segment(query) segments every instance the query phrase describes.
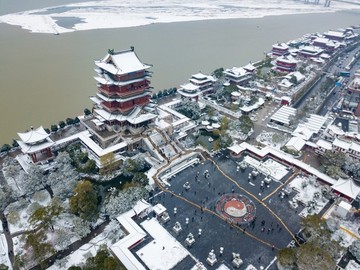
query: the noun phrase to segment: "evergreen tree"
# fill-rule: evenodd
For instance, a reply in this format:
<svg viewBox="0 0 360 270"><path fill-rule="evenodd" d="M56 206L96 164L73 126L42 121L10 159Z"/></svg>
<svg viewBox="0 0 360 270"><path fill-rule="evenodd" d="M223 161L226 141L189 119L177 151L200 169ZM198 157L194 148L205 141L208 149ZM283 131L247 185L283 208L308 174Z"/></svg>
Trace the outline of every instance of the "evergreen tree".
<svg viewBox="0 0 360 270"><path fill-rule="evenodd" d="M96 216L97 212L97 205L98 201L97 196L95 189L90 181L84 180L85 181L80 181L77 185L74 190L74 196L70 197L69 204L71 212L79 216L84 219L89 221L93 220Z"/></svg>

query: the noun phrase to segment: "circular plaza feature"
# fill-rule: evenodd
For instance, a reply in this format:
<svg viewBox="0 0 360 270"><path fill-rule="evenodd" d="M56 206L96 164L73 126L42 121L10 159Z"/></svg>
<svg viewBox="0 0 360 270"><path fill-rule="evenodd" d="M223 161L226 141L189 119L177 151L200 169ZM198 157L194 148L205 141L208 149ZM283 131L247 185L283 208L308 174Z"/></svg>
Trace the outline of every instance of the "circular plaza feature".
<svg viewBox="0 0 360 270"><path fill-rule="evenodd" d="M242 224L250 222L255 218L256 212L256 208L254 203L248 197L244 195L231 193L232 194L226 194L220 197L216 204L216 212L224 217L229 221L237 223Z"/></svg>

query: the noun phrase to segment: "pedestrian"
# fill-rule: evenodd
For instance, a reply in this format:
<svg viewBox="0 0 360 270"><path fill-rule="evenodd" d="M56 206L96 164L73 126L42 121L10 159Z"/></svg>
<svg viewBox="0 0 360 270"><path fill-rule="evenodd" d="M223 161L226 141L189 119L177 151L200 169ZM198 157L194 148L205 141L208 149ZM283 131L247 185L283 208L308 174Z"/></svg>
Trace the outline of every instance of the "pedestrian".
<svg viewBox="0 0 360 270"><path fill-rule="evenodd" d="M258 259L258 262L262 261L261 260L261 255Z"/></svg>
<svg viewBox="0 0 360 270"><path fill-rule="evenodd" d="M272 251L276 248L274 247L276 246L272 245Z"/></svg>
<svg viewBox="0 0 360 270"><path fill-rule="evenodd" d="M279 230L279 232L283 229L280 227Z"/></svg>

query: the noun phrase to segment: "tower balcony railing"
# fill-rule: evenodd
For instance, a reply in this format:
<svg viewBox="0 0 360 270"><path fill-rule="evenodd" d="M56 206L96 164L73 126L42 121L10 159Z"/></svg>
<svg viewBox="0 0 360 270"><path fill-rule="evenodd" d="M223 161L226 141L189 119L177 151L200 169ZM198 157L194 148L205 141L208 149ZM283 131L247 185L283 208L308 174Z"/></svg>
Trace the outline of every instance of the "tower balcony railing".
<svg viewBox="0 0 360 270"><path fill-rule="evenodd" d="M149 84L143 84L145 85L131 87L124 89L120 89L116 91L109 91L108 89L100 87L98 88L100 92L104 94L109 97L124 97L131 96L143 93L143 92L149 88Z"/></svg>

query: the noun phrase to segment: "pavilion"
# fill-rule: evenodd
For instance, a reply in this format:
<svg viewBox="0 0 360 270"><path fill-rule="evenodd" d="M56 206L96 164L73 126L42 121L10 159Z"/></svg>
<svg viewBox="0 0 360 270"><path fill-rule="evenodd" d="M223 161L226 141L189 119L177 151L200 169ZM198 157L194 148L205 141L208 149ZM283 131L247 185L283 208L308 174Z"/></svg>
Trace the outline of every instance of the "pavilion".
<svg viewBox="0 0 360 270"><path fill-rule="evenodd" d="M17 140L22 152L30 157L33 163L36 163L40 161L46 160L52 157L52 153L51 148L55 143L49 138L50 134L47 133L41 125L39 128L35 129L31 127L30 131L23 133L17 133L21 140Z"/></svg>

